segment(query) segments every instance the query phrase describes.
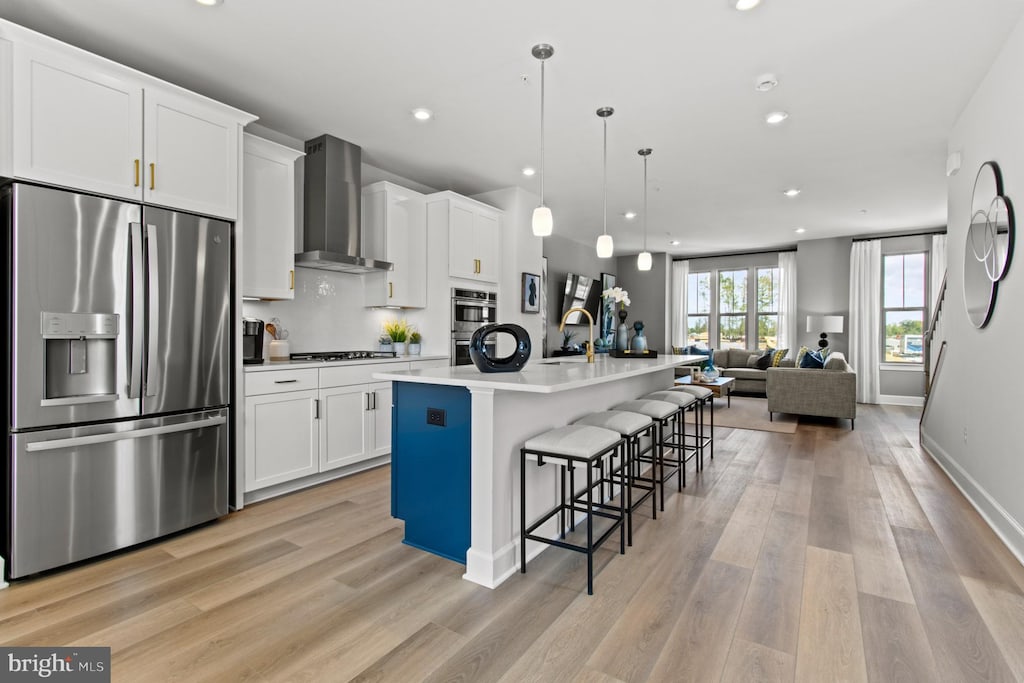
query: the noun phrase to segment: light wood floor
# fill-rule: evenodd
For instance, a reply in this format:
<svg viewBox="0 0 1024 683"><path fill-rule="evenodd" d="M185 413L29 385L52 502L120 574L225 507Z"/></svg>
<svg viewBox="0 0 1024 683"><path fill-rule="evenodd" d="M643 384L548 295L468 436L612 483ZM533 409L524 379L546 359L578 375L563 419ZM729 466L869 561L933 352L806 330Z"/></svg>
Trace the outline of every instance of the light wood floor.
<svg viewBox="0 0 1024 683"><path fill-rule="evenodd" d="M1024 570L917 444L917 410L897 407L861 407L856 431L828 420L804 421L794 435L724 429L717 433L716 459L679 494L670 495L663 518L639 517L633 547L624 557L602 549L592 598L585 594L585 564L579 555L551 548L494 592L461 580L462 566L401 545L401 523L389 518L389 473L387 467L248 508L216 524L95 563L14 585L0 594L0 643L8 645L103 645L112 647L114 681L496 681L1007 681L1024 679Z"/></svg>

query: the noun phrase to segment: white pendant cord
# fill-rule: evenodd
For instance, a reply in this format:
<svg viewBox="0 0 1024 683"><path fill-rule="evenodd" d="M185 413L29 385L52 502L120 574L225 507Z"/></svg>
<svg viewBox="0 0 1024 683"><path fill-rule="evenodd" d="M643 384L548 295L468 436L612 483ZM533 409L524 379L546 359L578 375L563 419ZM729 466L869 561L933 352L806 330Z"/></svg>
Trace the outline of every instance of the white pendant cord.
<svg viewBox="0 0 1024 683"><path fill-rule="evenodd" d="M545 206L544 200L546 159L545 154L545 129L544 125L545 115L545 60L541 60L541 96L540 119L541 145L541 167L540 190L540 206Z"/></svg>
<svg viewBox="0 0 1024 683"><path fill-rule="evenodd" d="M607 235L607 116L603 120L604 131L603 150L603 235Z"/></svg>
<svg viewBox="0 0 1024 683"><path fill-rule="evenodd" d="M643 244L643 252L647 252L647 229L648 197L648 170L647 166L648 158L646 154L644 157L644 221Z"/></svg>

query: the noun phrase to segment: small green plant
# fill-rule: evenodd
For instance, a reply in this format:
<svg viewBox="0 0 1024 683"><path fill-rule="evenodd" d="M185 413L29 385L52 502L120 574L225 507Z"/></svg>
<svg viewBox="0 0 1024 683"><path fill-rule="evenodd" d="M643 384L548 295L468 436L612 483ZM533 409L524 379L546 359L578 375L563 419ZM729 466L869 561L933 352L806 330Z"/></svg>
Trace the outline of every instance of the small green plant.
<svg viewBox="0 0 1024 683"><path fill-rule="evenodd" d="M391 336L385 333L380 335L379 340L378 340L380 344L391 345L392 341Z"/></svg>
<svg viewBox="0 0 1024 683"><path fill-rule="evenodd" d="M571 343L576 334L574 330L565 329L562 333L563 337L563 341L562 346L567 348Z"/></svg>
<svg viewBox="0 0 1024 683"><path fill-rule="evenodd" d="M409 342L412 344L420 344L422 339L421 334L417 331L412 331L409 336Z"/></svg>
<svg viewBox="0 0 1024 683"><path fill-rule="evenodd" d="M412 329L408 322L404 319L394 319L386 321L383 327L384 331L390 338L394 342L406 342Z"/></svg>

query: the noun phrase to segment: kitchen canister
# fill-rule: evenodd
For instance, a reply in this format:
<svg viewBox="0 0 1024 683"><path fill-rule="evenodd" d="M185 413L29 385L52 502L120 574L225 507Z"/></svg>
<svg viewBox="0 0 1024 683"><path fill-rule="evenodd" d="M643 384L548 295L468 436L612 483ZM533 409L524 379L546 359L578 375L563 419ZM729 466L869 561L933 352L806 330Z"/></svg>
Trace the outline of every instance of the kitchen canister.
<svg viewBox="0 0 1024 683"><path fill-rule="evenodd" d="M290 355L289 342L286 340L271 340L269 346L269 361L285 361L290 360Z"/></svg>

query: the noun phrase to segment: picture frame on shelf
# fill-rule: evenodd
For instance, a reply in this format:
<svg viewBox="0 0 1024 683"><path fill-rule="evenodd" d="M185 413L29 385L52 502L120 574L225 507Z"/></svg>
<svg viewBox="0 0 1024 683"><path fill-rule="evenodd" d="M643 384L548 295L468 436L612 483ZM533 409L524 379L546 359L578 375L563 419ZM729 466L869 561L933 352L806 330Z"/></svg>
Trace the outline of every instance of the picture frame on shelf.
<svg viewBox="0 0 1024 683"><path fill-rule="evenodd" d="M541 307L541 280L540 275L524 272L522 274L521 301L521 312L526 313L540 313Z"/></svg>

